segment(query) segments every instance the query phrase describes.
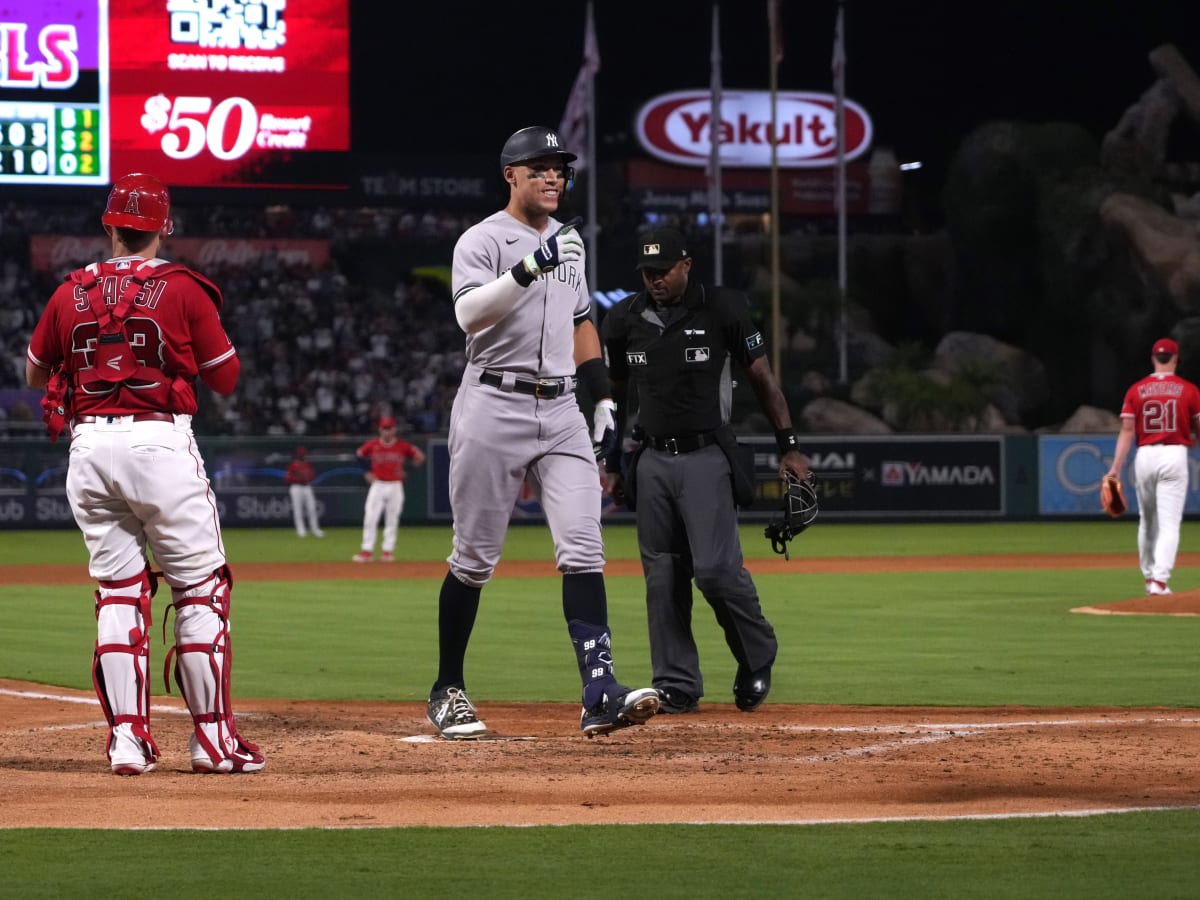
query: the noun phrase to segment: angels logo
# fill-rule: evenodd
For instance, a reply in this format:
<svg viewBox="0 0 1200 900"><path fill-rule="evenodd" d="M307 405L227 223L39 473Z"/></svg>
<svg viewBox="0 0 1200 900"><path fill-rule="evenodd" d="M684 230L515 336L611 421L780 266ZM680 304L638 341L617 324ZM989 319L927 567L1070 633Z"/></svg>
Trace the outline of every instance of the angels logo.
<svg viewBox="0 0 1200 900"><path fill-rule="evenodd" d="M127 202L124 211L125 213L137 216L141 215L139 207L139 193L136 191L130 191L128 195Z"/></svg>

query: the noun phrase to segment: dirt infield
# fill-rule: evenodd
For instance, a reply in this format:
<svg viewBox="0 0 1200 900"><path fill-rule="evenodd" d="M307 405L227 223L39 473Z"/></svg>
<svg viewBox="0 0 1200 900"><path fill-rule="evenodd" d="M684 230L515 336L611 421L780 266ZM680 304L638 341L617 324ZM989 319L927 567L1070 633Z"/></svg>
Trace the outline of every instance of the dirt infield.
<svg viewBox="0 0 1200 900"><path fill-rule="evenodd" d="M191 775L185 746L191 728L179 699L155 693L152 726L163 755L156 772L132 779L111 776L103 756L105 725L93 693L0 680L0 827L353 827L443 825L686 822L783 822L1041 813L1200 805L1200 709L892 708L768 704L752 714L741 713L730 704L705 703L695 715L657 717L646 725L588 741L579 732L576 704L480 704L495 739L473 742L434 740L422 704L238 699L240 731L265 748L267 769L249 777ZM444 566L344 564L240 565L240 580L443 575ZM1200 591L1139 599L1086 611L1200 615ZM875 560L883 570L1006 568L1003 557L988 557L985 566L966 558ZM1128 567L1128 557L1046 557L1046 567ZM864 571L864 559L805 561L805 571ZM71 565L50 570L63 583L87 583L86 570ZM548 566L508 564L502 574L550 574ZM754 573L770 571L776 560L749 561ZM6 581L22 583L21 567L5 567ZM47 583L47 567L36 567L37 582ZM1029 567L1025 556L1010 567Z"/></svg>

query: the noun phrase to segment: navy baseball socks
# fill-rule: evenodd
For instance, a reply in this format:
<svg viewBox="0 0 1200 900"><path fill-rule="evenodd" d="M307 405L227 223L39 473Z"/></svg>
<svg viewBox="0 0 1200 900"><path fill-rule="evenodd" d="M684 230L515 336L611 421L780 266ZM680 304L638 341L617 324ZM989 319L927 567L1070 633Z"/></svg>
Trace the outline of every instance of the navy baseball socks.
<svg viewBox="0 0 1200 900"><path fill-rule="evenodd" d="M476 620L482 589L464 584L451 572L447 572L439 596L439 667L438 678L430 693L427 705L427 718L443 738L450 740L476 739L482 737L487 731L485 724L478 718L475 708L466 693L463 673L466 648Z"/></svg>
<svg viewBox="0 0 1200 900"><path fill-rule="evenodd" d="M575 649L583 683L583 704L581 716L581 729L589 738L648 721L659 709L659 696L653 688L631 689L619 683L615 678L611 649L610 629L571 619L567 626Z"/></svg>

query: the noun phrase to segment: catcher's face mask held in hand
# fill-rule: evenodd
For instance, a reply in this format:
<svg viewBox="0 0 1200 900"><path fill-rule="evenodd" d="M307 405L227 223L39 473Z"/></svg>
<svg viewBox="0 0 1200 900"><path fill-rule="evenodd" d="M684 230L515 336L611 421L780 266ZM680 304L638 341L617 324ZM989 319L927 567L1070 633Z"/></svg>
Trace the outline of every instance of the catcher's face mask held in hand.
<svg viewBox="0 0 1200 900"><path fill-rule="evenodd" d="M787 543L814 522L818 514L818 501L815 488L816 482L816 474L810 471L806 479L800 479L789 473L787 480L788 483L782 506L783 514L782 520L772 522L764 529L764 534L771 542L774 551L790 559L787 548Z"/></svg>

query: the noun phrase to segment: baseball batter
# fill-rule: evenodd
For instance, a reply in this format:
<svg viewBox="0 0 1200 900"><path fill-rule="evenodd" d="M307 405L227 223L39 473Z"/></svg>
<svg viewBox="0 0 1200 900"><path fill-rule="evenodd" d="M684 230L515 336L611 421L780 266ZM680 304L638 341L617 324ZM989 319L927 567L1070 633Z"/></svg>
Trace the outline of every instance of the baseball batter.
<svg viewBox="0 0 1200 900"><path fill-rule="evenodd" d="M154 176L133 173L118 180L111 189L101 223L111 239L112 259L73 272L52 296L32 335L25 372L30 386L48 388L43 405L52 441L69 426L71 440L67 480L68 500L89 552L89 573L99 583L94 602L98 633L93 662L93 682L109 725L107 753L114 774L137 775L154 770L159 751L149 729L151 604L160 574L170 587L174 616L174 675L194 721L189 747L193 772L252 773L264 768L264 755L238 733L230 701L230 602L233 579L225 554L214 499L190 425L197 408L195 377L223 396L232 393L240 371L239 359L220 322L221 291L202 275L157 256L162 240L172 232L169 190ZM148 546L160 572L151 570L145 550Z"/></svg>
<svg viewBox="0 0 1200 900"><path fill-rule="evenodd" d="M325 535L319 526L318 513L315 495L312 484L316 476L314 468L307 458L306 447L297 447L294 458L285 469L285 481L288 485L295 530L300 538L306 537L309 532L319 538Z"/></svg>
<svg viewBox="0 0 1200 900"><path fill-rule="evenodd" d="M439 600L439 671L428 702L428 718L445 739L477 738L487 731L465 691L464 662L483 587L491 578L500 555L514 505L527 478L536 489L553 539L557 568L562 574L562 604L583 684L581 728L589 737L647 721L659 708L653 688L631 689L618 682L614 673L603 570L604 556L600 525L601 491L593 443L612 438L614 409L596 330L591 318L582 241L571 223L564 225L553 217L573 178L572 160L554 131L534 125L511 134L501 151L501 172L510 189L507 207L468 229L458 241L453 255L452 286L457 320L466 333L467 364L452 410L449 432L449 489L454 521L453 547ZM592 436L573 393L578 378L597 401Z"/></svg>
<svg viewBox="0 0 1200 900"><path fill-rule="evenodd" d="M405 501L404 484L406 462L410 460L417 466L423 465L426 458L424 453L411 443L397 438L395 418L386 415L378 422L378 437L368 441L358 448L355 455L370 467L364 476L370 485L365 502L361 550L352 559L356 562L368 562L372 560L380 518L385 522L381 547L381 561L393 562L399 522Z"/></svg>
<svg viewBox="0 0 1200 900"><path fill-rule="evenodd" d="M1189 482L1188 451L1200 426L1200 388L1176 374L1179 350L1177 343L1168 337L1155 342L1152 348L1153 373L1133 384L1126 393L1120 415L1122 424L1109 474L1119 476L1128 455L1135 442L1134 478L1139 507L1138 547L1140 564L1147 594L1170 594L1169 582L1177 556L1181 525Z"/></svg>

